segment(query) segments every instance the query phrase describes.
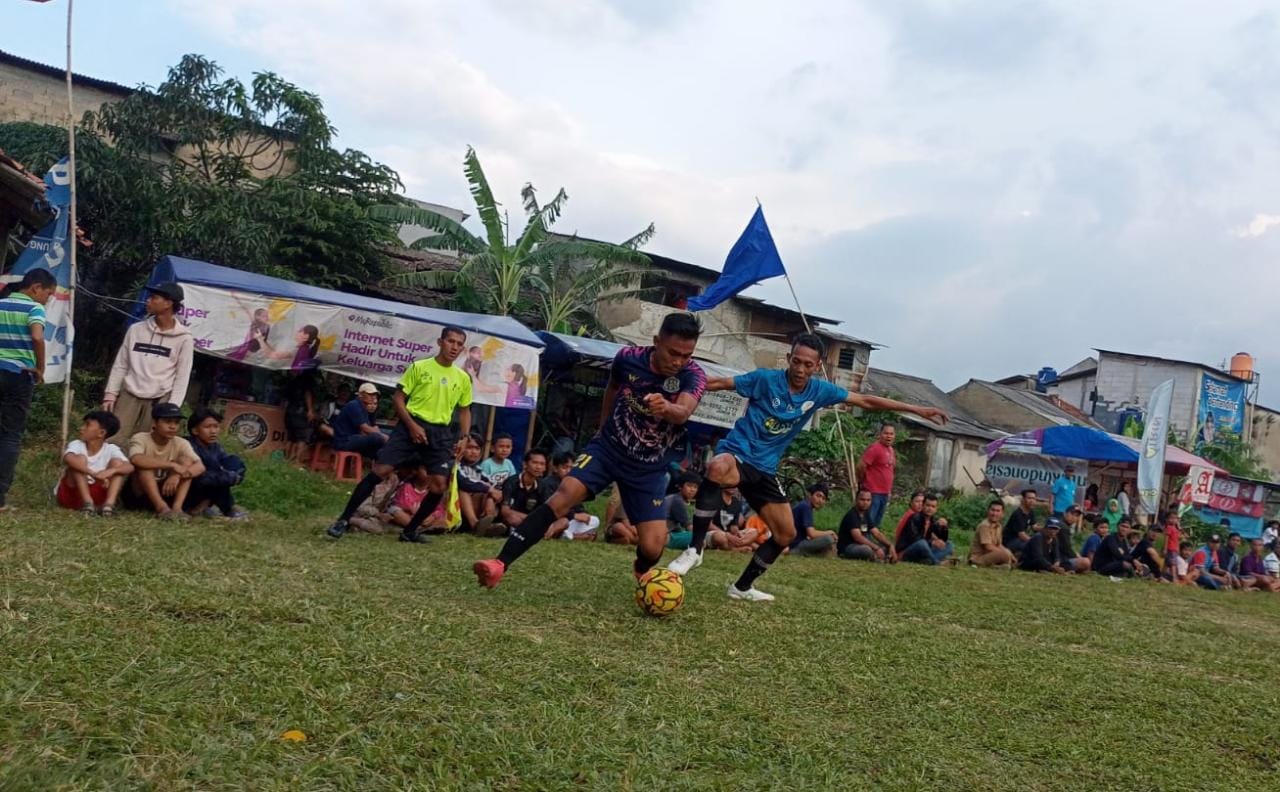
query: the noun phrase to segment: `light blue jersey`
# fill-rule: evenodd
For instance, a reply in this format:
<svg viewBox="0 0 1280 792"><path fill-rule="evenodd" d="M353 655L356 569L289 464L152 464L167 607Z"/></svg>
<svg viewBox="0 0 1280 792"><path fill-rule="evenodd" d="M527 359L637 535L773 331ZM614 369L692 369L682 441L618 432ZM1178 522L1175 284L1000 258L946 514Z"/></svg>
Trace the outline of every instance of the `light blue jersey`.
<svg viewBox="0 0 1280 792"><path fill-rule="evenodd" d="M848 391L825 380L811 378L802 392L792 393L785 370L760 369L734 377L735 391L749 401L744 417L738 419L729 434L719 443L718 452L729 453L764 473L774 475L781 458L815 410L844 402L848 397Z"/></svg>

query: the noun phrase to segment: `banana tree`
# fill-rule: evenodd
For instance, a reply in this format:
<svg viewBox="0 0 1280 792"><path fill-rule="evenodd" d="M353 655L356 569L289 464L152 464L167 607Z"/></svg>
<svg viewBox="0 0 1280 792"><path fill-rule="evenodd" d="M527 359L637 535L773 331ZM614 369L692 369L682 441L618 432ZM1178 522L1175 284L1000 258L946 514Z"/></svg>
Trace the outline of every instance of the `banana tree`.
<svg viewBox="0 0 1280 792"><path fill-rule="evenodd" d="M649 259L637 249L655 233L652 225L620 245L551 235L551 228L562 213L568 197L563 188L546 204L539 203L534 186L526 184L520 193L526 220L520 235L511 242L509 222L495 198L475 150L469 147L464 160L464 171L484 234L477 236L457 222L434 211L414 206L384 205L372 208L373 216L399 223L418 225L435 232L411 242L412 249L457 252L463 263L457 271L427 271L396 275L395 280L434 289L452 289L458 296L458 307L498 315L533 313L546 329L568 330L573 318L587 322L594 317L593 305L607 290L631 284Z"/></svg>

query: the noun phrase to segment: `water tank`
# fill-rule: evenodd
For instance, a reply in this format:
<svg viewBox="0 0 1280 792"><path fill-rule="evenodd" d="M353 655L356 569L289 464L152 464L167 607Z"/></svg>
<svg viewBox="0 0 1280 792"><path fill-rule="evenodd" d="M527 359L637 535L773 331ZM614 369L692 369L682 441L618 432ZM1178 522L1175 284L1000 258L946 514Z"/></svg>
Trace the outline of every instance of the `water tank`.
<svg viewBox="0 0 1280 792"><path fill-rule="evenodd" d="M1243 352L1239 352L1232 356L1229 367L1229 373L1233 376L1251 382L1254 377L1254 359L1249 353Z"/></svg>
<svg viewBox="0 0 1280 792"><path fill-rule="evenodd" d="M1048 387L1057 381L1058 375L1055 369L1046 366L1040 369L1035 378L1036 383L1035 388L1036 392L1046 393Z"/></svg>

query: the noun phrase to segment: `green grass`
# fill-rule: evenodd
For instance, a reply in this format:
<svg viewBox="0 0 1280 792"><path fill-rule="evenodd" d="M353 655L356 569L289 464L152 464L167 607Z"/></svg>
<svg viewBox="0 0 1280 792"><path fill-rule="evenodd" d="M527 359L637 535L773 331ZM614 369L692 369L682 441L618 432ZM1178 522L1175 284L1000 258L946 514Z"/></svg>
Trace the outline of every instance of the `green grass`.
<svg viewBox="0 0 1280 792"><path fill-rule="evenodd" d="M290 519L261 515L250 523L163 524L134 516L99 522L41 510L35 483L22 490L29 508L0 524L0 789L106 788L595 789L1263 789L1280 787L1276 658L1280 656L1280 598L982 570L879 566L826 559L785 558L761 583L780 600L762 605L728 602L722 592L747 559L715 553L690 578L685 608L666 621L641 617L632 602L627 549L595 544L548 542L536 548L494 592L477 589L469 572L471 560L496 552L496 542L454 536L411 548L383 536L326 541L319 534L342 488L285 468L254 466L272 485L246 494L256 509L311 506ZM23 481L35 482L51 457L24 459ZM287 728L306 732L303 744L280 740Z"/></svg>

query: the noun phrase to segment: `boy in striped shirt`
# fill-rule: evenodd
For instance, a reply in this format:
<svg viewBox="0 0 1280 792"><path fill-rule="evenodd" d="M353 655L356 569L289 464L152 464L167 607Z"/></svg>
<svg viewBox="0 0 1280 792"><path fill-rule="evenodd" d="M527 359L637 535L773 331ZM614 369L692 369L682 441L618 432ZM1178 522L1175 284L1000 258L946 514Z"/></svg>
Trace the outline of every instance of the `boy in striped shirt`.
<svg viewBox="0 0 1280 792"><path fill-rule="evenodd" d="M13 509L6 501L19 457L22 438L35 385L43 381L45 362L45 304L55 291L56 279L48 269L37 268L28 271L17 285L0 300L0 512Z"/></svg>

